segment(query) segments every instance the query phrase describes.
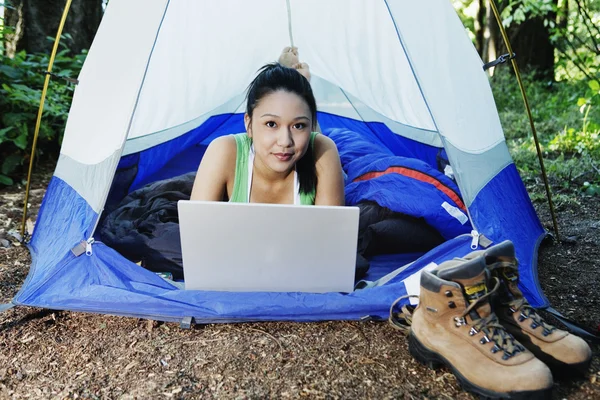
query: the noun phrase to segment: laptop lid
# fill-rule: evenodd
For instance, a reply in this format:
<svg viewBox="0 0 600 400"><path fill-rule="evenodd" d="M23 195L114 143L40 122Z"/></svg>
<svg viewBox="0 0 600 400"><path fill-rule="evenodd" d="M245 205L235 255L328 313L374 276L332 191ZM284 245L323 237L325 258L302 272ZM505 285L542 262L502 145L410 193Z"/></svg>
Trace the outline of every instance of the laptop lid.
<svg viewBox="0 0 600 400"><path fill-rule="evenodd" d="M359 209L355 207L304 206L194 201L179 201L178 205L185 285L186 289L221 291L318 292L352 292L354 285L356 255L359 219Z"/></svg>

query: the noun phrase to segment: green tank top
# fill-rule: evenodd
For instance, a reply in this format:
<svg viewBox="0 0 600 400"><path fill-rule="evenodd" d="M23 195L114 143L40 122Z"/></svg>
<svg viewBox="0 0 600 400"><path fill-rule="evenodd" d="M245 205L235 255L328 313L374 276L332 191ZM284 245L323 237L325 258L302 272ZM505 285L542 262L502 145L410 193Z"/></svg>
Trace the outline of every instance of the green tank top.
<svg viewBox="0 0 600 400"><path fill-rule="evenodd" d="M245 203L249 202L249 191L251 182L252 166L249 162L254 159L251 153L252 145L252 139L245 133L241 133L233 135L236 141L236 162L234 184L230 202ZM314 189L309 193L300 192L299 189L297 174L295 175L295 185L294 204L307 205L315 205L316 190ZM314 142L317 132L312 132L309 145L314 149Z"/></svg>

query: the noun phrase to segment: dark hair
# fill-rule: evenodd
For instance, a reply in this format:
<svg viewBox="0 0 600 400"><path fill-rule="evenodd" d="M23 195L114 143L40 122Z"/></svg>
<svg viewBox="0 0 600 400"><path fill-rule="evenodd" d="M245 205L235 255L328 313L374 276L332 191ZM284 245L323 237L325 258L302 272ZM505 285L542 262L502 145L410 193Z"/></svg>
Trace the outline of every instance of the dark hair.
<svg viewBox="0 0 600 400"><path fill-rule="evenodd" d="M317 123L317 111L316 102L309 81L295 69L286 67L278 63L270 63L259 69L258 74L249 86L247 94L247 104L246 111L251 121L253 112L259 102L264 96L279 90L283 90L297 95L304 99L310 109L312 122L311 130L314 131ZM306 153L296 164L300 189L300 192L307 194L313 192L317 185L317 181L314 152L312 147L309 143Z"/></svg>

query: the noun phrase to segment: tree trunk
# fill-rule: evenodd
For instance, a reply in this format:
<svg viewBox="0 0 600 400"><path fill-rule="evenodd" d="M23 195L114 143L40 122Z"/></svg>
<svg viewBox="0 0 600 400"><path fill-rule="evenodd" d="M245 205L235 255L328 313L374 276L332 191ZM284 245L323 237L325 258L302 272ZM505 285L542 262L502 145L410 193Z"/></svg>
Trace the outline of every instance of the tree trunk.
<svg viewBox="0 0 600 400"><path fill-rule="evenodd" d="M5 27L9 27L4 36L5 54L10 57L13 57L17 50L17 44L22 37L24 28L23 5L23 0L12 0L6 4L11 7L5 7L4 12L4 21Z"/></svg>
<svg viewBox="0 0 600 400"><path fill-rule="evenodd" d="M7 39L7 52L24 50L29 53L41 52L50 53L57 32L66 2L65 0L10 0L10 4L16 9L6 9L7 24L14 27L21 26L20 30L16 31L14 36ZM91 44L103 14L102 0L73 0L65 25L63 34L67 33L72 37L64 42L73 54L89 48Z"/></svg>
<svg viewBox="0 0 600 400"><path fill-rule="evenodd" d="M516 53L519 66L524 72L531 71L535 71L536 79L545 80L553 80L554 76L554 47L550 40L550 34L544 25L542 18L534 18L527 20L521 24L509 30L509 37L514 53ZM503 51L507 50L503 45Z"/></svg>
<svg viewBox="0 0 600 400"><path fill-rule="evenodd" d="M485 1L485 19L487 22L485 28L485 41L483 50L486 57L484 61L488 62L497 59L500 55L498 51L499 46L499 42L501 38L499 27L494 15L492 8L489 1Z"/></svg>
<svg viewBox="0 0 600 400"><path fill-rule="evenodd" d="M528 17L522 24L510 26L507 33L514 53L516 53L517 61L520 69L525 72L535 72L535 78L539 80L554 80L554 73L555 61L554 52L555 48L550 38L551 34L549 28L544 25L544 17ZM545 15L545 19L552 21L556 21L556 12ZM505 44L501 42L500 53L508 53ZM556 5L558 0L554 0Z"/></svg>
<svg viewBox="0 0 600 400"><path fill-rule="evenodd" d="M487 55L484 50L485 48L485 30L487 25L486 22L486 5L488 2L488 0L478 0L478 7L474 25L475 31L475 46L477 50L484 62L486 62Z"/></svg>

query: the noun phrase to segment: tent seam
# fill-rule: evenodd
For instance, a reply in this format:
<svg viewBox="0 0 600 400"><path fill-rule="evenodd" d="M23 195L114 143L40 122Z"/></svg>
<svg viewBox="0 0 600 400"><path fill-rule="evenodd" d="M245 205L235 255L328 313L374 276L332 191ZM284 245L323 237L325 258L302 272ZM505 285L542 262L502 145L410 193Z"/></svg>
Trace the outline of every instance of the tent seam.
<svg viewBox="0 0 600 400"><path fill-rule="evenodd" d="M339 88L342 93L346 98L357 114L362 120L374 136L377 137L377 135L376 133L371 127L367 121L365 121L363 117L354 104L350 99L345 91L340 87Z"/></svg>
<svg viewBox="0 0 600 400"><path fill-rule="evenodd" d="M505 163L498 167L496 171L488 180L484 181L484 183L476 192L472 197L472 199L467 208L469 208L475 201L480 192L493 180L504 170L509 166L514 164L514 159L513 161L512 158Z"/></svg>
<svg viewBox="0 0 600 400"><path fill-rule="evenodd" d="M211 118L213 117L220 116L228 115L230 116L226 119L211 132L208 136L216 131L220 128L233 117L237 113L233 112L225 113L212 115L199 125L198 126L169 139L161 142L149 145L141 150L126 154L128 155L140 153L170 141L181 137L189 133L193 130L201 126ZM179 127L191 122L208 114L208 113L194 119L178 125L159 131L143 136L138 137L131 139L126 140L126 142L132 143L135 141L143 139L150 137L154 135L163 134L168 131ZM244 102L243 99L235 109L237 110Z"/></svg>
<svg viewBox="0 0 600 400"><path fill-rule="evenodd" d="M397 37L405 55L416 83L418 87L427 108L430 116L438 134L442 137L442 135L429 105L426 97L421 86L413 65L412 61L405 47L394 17L391 11L387 0L383 0L394 25L397 35Z"/></svg>
<svg viewBox="0 0 600 400"><path fill-rule="evenodd" d="M388 119L393 122L408 128L426 132L429 133L435 133L439 135L441 133L437 130L433 130L425 128L414 126L410 124L401 122L391 118L385 115L380 112L375 110L367 105L359 99L357 98L362 104L371 109L371 111L377 114L383 118ZM342 88L338 86L340 90L353 107L354 109L361 118L363 118L346 92ZM372 122L380 122L386 124L382 121L369 121ZM368 122L366 121L363 119L364 122ZM350 94L353 96L355 95Z"/></svg>
<svg viewBox="0 0 600 400"><path fill-rule="evenodd" d="M139 136L126 140L126 142L135 142L145 138L167 132L174 129L179 128L196 120L206 116L210 115L208 118L219 115L230 114L234 115L236 110L243 104L245 97L244 98L235 109L233 112L228 112L217 114L212 115L212 112L226 104L226 102L218 106L207 112L196 117L181 123L147 134L143 136ZM232 99L238 96L233 97ZM181 135L186 133L186 132Z"/></svg>
<svg viewBox="0 0 600 400"><path fill-rule="evenodd" d="M164 11L159 24L152 47L150 51L142 79L138 91L134 105L125 134L120 147L117 154L121 155L127 140L137 109L148 71L154 52L165 17L170 5L170 0L167 0ZM111 185L107 186L104 196L104 200L101 204L101 209L98 214L93 228L90 233L90 237L93 237L98 224L101 218L102 212L112 185L112 180ZM113 179L119 162L114 162L112 169L111 167Z"/></svg>

